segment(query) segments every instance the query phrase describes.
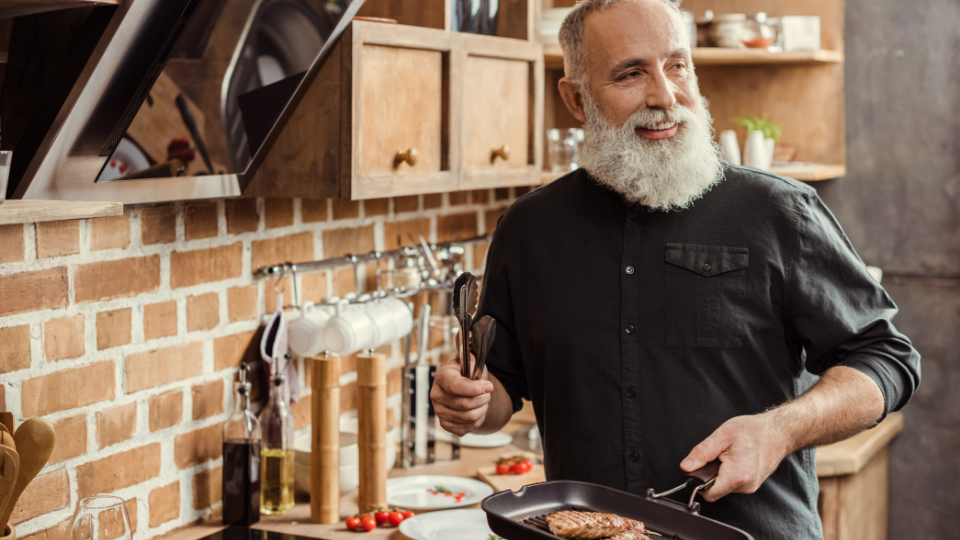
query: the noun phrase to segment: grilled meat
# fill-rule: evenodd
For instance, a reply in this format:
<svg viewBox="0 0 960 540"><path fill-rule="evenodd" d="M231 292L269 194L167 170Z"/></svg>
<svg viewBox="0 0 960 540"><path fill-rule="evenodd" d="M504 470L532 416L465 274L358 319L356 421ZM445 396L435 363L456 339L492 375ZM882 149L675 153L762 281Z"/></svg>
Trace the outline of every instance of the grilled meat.
<svg viewBox="0 0 960 540"><path fill-rule="evenodd" d="M650 537L639 531L635 531L634 530L621 532L607 540L652 540Z"/></svg>
<svg viewBox="0 0 960 540"><path fill-rule="evenodd" d="M558 537L572 539L597 539L611 537L627 532L635 532L642 535L645 531L644 523L612 514L590 512L568 511L560 511L546 517L550 531ZM634 540L634 537L625 536L617 540Z"/></svg>

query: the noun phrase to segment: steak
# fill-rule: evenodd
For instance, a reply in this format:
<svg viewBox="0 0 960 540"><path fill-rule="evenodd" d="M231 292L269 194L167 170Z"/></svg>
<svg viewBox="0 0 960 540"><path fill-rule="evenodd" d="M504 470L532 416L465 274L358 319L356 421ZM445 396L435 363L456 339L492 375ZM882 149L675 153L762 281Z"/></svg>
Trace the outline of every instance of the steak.
<svg viewBox="0 0 960 540"><path fill-rule="evenodd" d="M643 532L631 530L622 532L614 536L609 538L608 540L653 540L648 536L643 533Z"/></svg>
<svg viewBox="0 0 960 540"><path fill-rule="evenodd" d="M615 537L619 540L642 540L645 528L642 522L618 516L614 514L572 511L560 511L546 517L550 531L558 537L570 539L595 539ZM618 537L622 533L637 533L642 536L626 536Z"/></svg>

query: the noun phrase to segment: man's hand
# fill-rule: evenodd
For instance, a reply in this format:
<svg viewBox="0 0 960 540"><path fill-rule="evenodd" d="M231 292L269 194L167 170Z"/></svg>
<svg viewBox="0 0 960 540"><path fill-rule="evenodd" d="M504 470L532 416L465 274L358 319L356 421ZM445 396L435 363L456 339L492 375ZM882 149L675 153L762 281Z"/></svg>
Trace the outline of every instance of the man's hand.
<svg viewBox="0 0 960 540"><path fill-rule="evenodd" d="M437 370L430 396L442 428L451 433L462 436L477 430L484 424L494 388L486 369L478 380L472 380L461 376L459 357ZM475 357L471 353L471 365Z"/></svg>
<svg viewBox="0 0 960 540"><path fill-rule="evenodd" d="M722 463L716 483L702 494L707 501L713 502L730 493L754 493L789 453L787 438L771 413L734 417L723 424L710 436L694 448L680 466L684 471L691 472L718 458Z"/></svg>
<svg viewBox="0 0 960 540"><path fill-rule="evenodd" d="M884 397L878 386L866 375L851 367L837 366L826 371L816 385L799 398L761 414L735 417L724 423L706 439L694 448L681 464L683 471L691 472L718 458L722 462L716 483L702 494L706 500L712 502L730 493L753 493L771 475L786 456L798 450L828 444L848 438L875 424L883 413Z"/></svg>

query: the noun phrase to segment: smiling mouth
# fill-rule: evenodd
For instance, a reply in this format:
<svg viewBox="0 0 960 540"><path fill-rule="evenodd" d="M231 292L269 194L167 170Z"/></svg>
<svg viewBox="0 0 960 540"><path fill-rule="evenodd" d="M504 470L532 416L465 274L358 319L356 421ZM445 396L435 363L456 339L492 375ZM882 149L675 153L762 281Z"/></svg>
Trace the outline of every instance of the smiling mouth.
<svg viewBox="0 0 960 540"><path fill-rule="evenodd" d="M647 129L639 127L635 128L636 134L648 139L664 139L672 137L677 133L680 123L674 123L664 122L654 126L654 129Z"/></svg>

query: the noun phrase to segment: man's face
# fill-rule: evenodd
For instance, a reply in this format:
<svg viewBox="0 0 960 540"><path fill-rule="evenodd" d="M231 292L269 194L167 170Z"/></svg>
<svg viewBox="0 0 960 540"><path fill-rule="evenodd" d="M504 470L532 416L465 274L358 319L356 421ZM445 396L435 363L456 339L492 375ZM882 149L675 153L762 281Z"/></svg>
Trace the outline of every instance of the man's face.
<svg viewBox="0 0 960 540"><path fill-rule="evenodd" d="M598 108L611 126L620 127L633 114L646 109L671 109L678 104L693 110L700 108L700 98L690 54L688 37L678 13L659 0L640 0L623 2L588 16L585 22L584 32L587 84ZM653 125L638 127L634 130L639 137L655 140L673 137L681 126L668 121Z"/></svg>

